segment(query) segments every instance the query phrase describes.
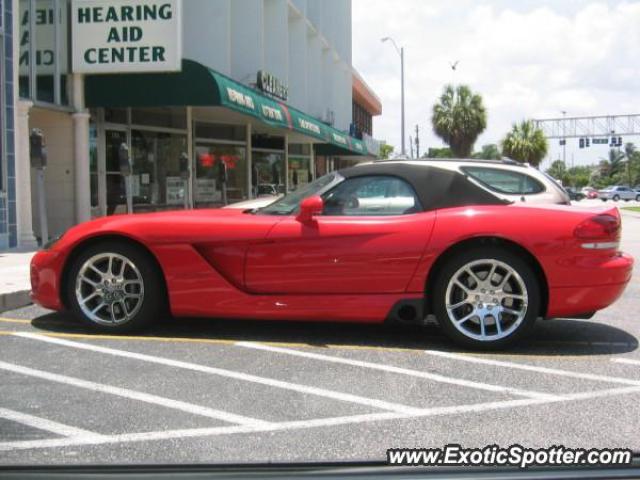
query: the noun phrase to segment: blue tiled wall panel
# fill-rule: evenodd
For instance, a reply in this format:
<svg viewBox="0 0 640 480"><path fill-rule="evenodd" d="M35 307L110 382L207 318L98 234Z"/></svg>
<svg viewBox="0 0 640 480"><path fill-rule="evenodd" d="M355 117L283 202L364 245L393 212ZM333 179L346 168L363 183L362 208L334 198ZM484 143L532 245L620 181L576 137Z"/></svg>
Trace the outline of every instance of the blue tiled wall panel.
<svg viewBox="0 0 640 480"><path fill-rule="evenodd" d="M10 152L7 156L7 176L10 177L15 177L15 155L11 153Z"/></svg>
<svg viewBox="0 0 640 480"><path fill-rule="evenodd" d="M0 46L4 50L5 58L4 64L0 64L0 68L4 69L4 84L1 89L4 95L3 102L5 107L3 131L1 132L6 158L6 169L3 173L7 180L6 198L0 197L0 250L17 246L16 206L15 166L14 123L14 113L13 76L14 72L13 57L13 11L13 1L0 0L0 8L4 8L4 35L2 39L4 44Z"/></svg>

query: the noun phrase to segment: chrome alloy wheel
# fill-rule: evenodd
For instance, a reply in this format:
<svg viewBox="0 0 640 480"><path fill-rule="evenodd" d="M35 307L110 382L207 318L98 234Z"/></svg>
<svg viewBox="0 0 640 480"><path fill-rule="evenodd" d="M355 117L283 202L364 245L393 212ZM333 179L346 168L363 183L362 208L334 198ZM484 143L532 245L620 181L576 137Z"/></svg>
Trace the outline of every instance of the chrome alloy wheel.
<svg viewBox="0 0 640 480"><path fill-rule="evenodd" d="M144 294L144 284L141 273L132 261L122 255L114 253L100 253L86 260L78 271L75 290L76 299L81 310L88 319L98 324L110 326L124 324L133 318L138 312L143 304Z"/></svg>
<svg viewBox="0 0 640 480"><path fill-rule="evenodd" d="M459 269L451 278L447 286L445 300L448 317L456 329L469 338L480 341L494 341L507 337L515 331L523 321L527 312L528 298L526 286L520 275L509 264L493 259L482 259L470 262Z"/></svg>

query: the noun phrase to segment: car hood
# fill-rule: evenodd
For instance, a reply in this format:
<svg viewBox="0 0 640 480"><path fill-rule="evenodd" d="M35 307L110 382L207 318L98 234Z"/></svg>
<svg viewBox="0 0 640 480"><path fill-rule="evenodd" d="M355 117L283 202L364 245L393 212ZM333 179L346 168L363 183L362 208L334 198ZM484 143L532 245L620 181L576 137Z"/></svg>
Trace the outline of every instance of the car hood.
<svg viewBox="0 0 640 480"><path fill-rule="evenodd" d="M272 226L283 218L282 217L264 216L247 213L240 209L203 209L201 210L181 210L141 214L107 216L83 223L71 228L61 239L55 248L63 248L71 246L91 237L117 235L128 237L146 244L199 243L224 242L232 240L247 240L264 237Z"/></svg>

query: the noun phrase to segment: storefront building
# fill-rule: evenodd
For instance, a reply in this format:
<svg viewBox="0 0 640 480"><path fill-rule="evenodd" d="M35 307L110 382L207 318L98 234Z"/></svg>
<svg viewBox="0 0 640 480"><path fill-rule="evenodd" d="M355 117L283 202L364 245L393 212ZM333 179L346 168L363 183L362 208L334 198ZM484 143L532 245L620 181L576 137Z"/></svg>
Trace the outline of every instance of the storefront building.
<svg viewBox="0 0 640 480"><path fill-rule="evenodd" d="M127 192L134 212L214 207L263 195L274 195L296 190L343 159L359 161L376 157L363 140L349 135L352 121L351 2L340 0L144 0L19 0L20 30L18 79L19 91L18 161L28 164L29 134L34 128L42 130L48 155L45 177L46 217L50 236L61 232L73 224L99 216L128 212ZM25 242L41 236L39 212L34 208L18 217L18 236ZM34 206L39 192L32 179L21 187ZM123 147L131 160L130 175L124 175L121 160Z"/></svg>
<svg viewBox="0 0 640 480"><path fill-rule="evenodd" d="M1 87L0 104L0 250L17 246L16 207L15 159L14 144L15 146L14 117L15 96L13 78L13 5L11 1L0 0L0 83Z"/></svg>

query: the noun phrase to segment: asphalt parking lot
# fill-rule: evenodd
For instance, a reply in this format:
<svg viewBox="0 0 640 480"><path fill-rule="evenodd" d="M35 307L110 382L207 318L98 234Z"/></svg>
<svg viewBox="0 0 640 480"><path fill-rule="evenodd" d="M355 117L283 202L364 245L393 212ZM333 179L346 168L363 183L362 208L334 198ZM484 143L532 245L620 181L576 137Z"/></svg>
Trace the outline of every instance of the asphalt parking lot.
<svg viewBox="0 0 640 480"><path fill-rule="evenodd" d="M640 452L640 317L640 271L637 267L630 286L618 302L589 320L558 320L538 322L531 338L513 351L497 354L466 352L450 344L435 327L426 330L372 326L195 320L163 321L142 336L93 335L68 317L32 306L2 314L0 325L0 464L198 463L383 460L387 448L442 446L450 442L471 446L523 444L527 446L628 447ZM624 213L622 249L640 260L640 214ZM583 206L602 206L602 202L586 201Z"/></svg>

